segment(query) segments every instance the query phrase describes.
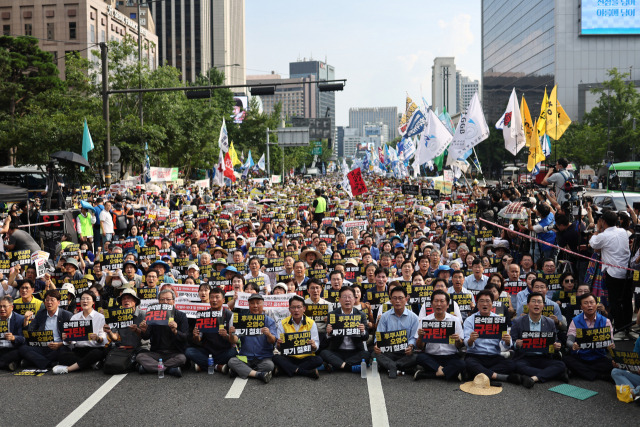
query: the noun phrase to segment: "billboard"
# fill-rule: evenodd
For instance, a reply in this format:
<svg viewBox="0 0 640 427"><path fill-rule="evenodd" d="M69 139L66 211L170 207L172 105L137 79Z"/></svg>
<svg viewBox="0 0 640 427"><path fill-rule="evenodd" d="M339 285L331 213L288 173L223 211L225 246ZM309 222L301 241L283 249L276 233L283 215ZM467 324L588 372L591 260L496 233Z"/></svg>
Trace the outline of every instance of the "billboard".
<svg viewBox="0 0 640 427"><path fill-rule="evenodd" d="M234 95L234 102L233 113L231 114L232 122L241 124L246 116L246 112L248 108L248 97L244 95Z"/></svg>
<svg viewBox="0 0 640 427"><path fill-rule="evenodd" d="M581 0L581 35L640 35L640 1L632 0Z"/></svg>

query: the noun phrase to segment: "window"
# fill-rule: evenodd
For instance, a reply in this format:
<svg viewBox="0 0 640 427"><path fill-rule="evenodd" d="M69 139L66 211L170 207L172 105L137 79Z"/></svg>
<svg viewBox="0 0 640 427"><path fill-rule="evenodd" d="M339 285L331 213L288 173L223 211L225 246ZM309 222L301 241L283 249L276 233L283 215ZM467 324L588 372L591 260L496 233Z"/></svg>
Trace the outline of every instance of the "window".
<svg viewBox="0 0 640 427"><path fill-rule="evenodd" d="M69 38L70 40L74 40L77 38L76 23L77 22L69 22Z"/></svg>
<svg viewBox="0 0 640 427"><path fill-rule="evenodd" d="M95 43L95 27L92 23L90 26L90 41L91 43Z"/></svg>
<svg viewBox="0 0 640 427"><path fill-rule="evenodd" d="M54 28L54 23L47 23L47 40L54 40L54 33L55 35Z"/></svg>
<svg viewBox="0 0 640 427"><path fill-rule="evenodd" d="M32 24L25 24L25 28L24 31L25 35L30 36L32 35Z"/></svg>
<svg viewBox="0 0 640 427"><path fill-rule="evenodd" d="M3 25L3 35L5 36L9 36L11 33L11 29L10 25Z"/></svg>

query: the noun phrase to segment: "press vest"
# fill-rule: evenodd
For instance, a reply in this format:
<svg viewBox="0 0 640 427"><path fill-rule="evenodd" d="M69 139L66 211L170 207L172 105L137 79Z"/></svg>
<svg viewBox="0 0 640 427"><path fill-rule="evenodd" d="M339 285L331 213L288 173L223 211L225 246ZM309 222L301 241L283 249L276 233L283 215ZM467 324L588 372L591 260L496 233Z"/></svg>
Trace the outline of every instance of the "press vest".
<svg viewBox="0 0 640 427"><path fill-rule="evenodd" d="M316 199L317 205L315 211L316 214L323 213L326 211L326 201L324 197L319 197Z"/></svg>
<svg viewBox="0 0 640 427"><path fill-rule="evenodd" d="M90 213L87 213L86 218L82 213L78 215L78 217L80 222L81 230L81 235L85 237L93 237L93 230L92 217Z"/></svg>
<svg viewBox="0 0 640 427"><path fill-rule="evenodd" d="M289 323L291 320L291 315L281 321L283 328L285 334L290 333L302 332L311 331L314 324L313 320L305 315L301 321L300 325L299 330L296 331L293 322ZM312 354L305 354L303 355L294 355L290 356L298 359L314 355Z"/></svg>

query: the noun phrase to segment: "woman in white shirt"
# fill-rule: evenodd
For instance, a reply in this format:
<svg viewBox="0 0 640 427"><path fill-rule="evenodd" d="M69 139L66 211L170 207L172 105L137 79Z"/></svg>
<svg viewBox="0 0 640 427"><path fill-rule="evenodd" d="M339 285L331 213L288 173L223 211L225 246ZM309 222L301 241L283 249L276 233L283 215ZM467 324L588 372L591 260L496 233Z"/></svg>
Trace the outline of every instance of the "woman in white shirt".
<svg viewBox="0 0 640 427"><path fill-rule="evenodd" d="M60 365L53 367L53 374L65 374L70 372L84 369L96 364L103 360L105 356L105 345L108 343L106 334L103 329L105 322L105 317L100 313L94 310L96 299L95 295L88 291L86 291L80 295L80 304L82 311L77 313L71 317L70 321L91 321L91 325L92 333L88 333L88 340L84 341L70 341L71 350L60 355L59 359ZM67 341L67 334L62 334L63 341Z"/></svg>

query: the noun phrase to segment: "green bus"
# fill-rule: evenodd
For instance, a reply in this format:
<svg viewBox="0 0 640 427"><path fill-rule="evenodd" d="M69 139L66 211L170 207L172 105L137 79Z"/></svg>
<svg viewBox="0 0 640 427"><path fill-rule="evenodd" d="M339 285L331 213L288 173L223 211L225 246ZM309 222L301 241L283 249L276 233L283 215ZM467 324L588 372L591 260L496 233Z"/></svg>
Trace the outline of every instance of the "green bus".
<svg viewBox="0 0 640 427"><path fill-rule="evenodd" d="M613 192L622 191L632 193L640 193L640 162L623 162L612 164L609 168L607 183L607 192Z"/></svg>

